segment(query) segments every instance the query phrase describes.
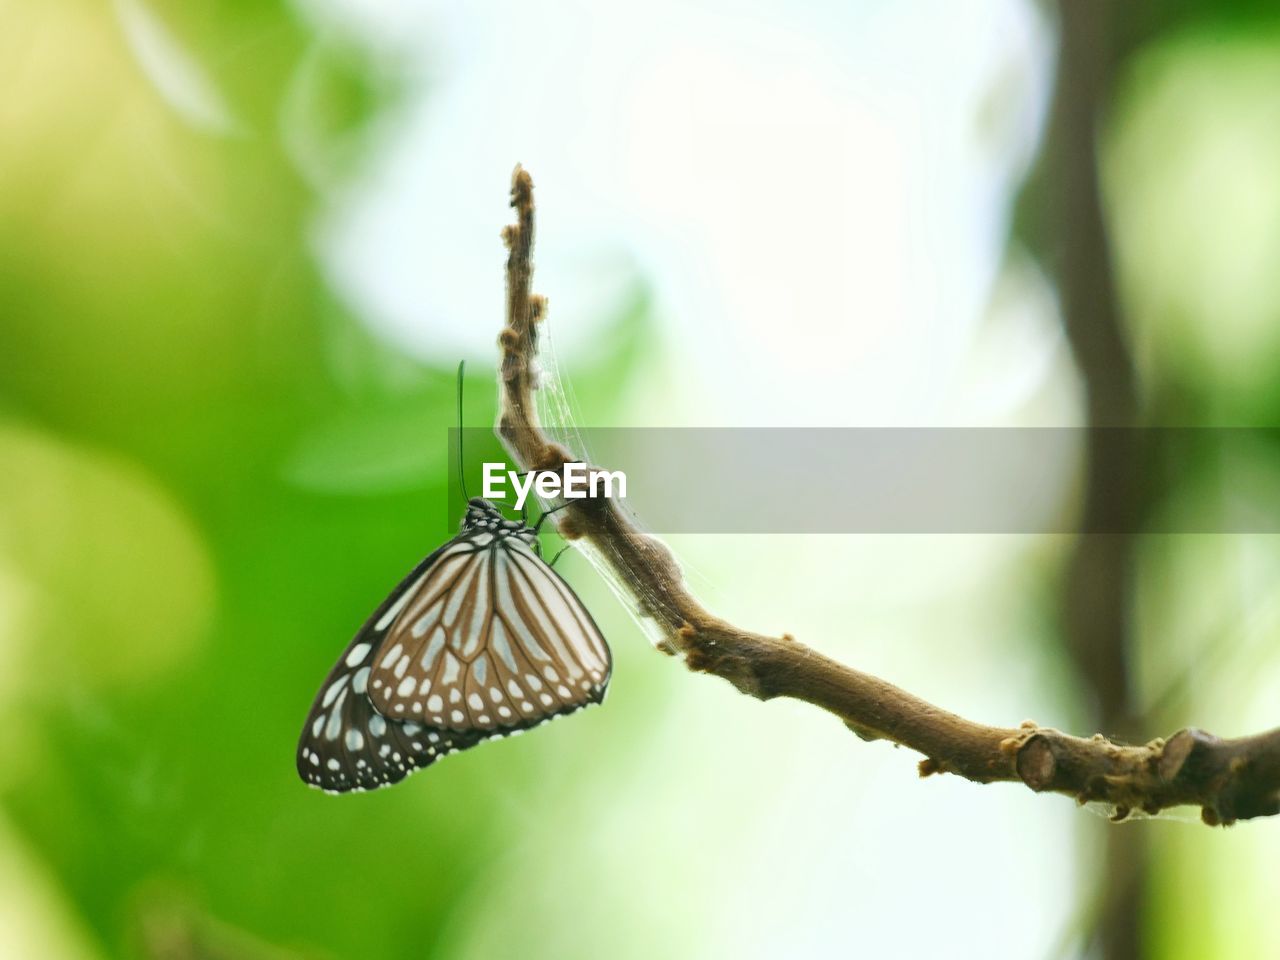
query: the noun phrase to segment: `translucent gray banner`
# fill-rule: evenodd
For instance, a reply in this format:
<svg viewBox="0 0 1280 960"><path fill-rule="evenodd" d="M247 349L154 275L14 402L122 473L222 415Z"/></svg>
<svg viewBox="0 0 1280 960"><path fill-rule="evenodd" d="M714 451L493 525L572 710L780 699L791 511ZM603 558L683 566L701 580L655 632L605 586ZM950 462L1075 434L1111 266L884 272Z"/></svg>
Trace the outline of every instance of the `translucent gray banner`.
<svg viewBox="0 0 1280 960"><path fill-rule="evenodd" d="M656 429L583 428L560 442L589 465L626 474L626 497L619 502L648 529L660 533L1167 533L1280 532L1280 428L1026 428ZM505 461L488 430L463 430L469 495L482 495L482 462ZM1083 512L1083 465L1088 457L1098 458L1107 487L1102 509ZM463 499L454 480L449 509L454 521L462 515ZM450 431L451 475L456 476L457 429ZM507 504L514 504L513 480L507 477L502 488ZM539 512L536 498L528 497L531 516ZM507 461L501 470L517 470Z"/></svg>

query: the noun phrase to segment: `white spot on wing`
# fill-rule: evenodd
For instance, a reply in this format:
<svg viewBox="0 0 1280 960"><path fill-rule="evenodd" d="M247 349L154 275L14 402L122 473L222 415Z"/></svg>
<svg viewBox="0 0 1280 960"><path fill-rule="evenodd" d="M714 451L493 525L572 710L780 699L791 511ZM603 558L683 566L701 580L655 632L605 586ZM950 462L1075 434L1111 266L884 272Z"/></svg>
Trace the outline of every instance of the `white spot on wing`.
<svg viewBox="0 0 1280 960"><path fill-rule="evenodd" d="M322 701L322 706L327 709L333 702L342 686L346 681L347 677L344 673L327 688Z"/></svg>
<svg viewBox="0 0 1280 960"><path fill-rule="evenodd" d="M341 725L341 709L348 692L344 689L334 705L327 722L325 730L325 738L328 740L333 740L337 738Z"/></svg>
<svg viewBox="0 0 1280 960"><path fill-rule="evenodd" d="M375 624L375 629L379 631L384 630L395 618L401 611L412 595L416 593L418 586L421 582L421 578L412 585L403 591L395 601L384 613Z"/></svg>
<svg viewBox="0 0 1280 960"><path fill-rule="evenodd" d="M458 675L460 668L459 661L450 653L446 653L443 668L444 671L442 681L447 684L455 681Z"/></svg>
<svg viewBox="0 0 1280 960"><path fill-rule="evenodd" d="M475 578L477 571L483 565L479 563L471 563L466 571L459 580L452 588L443 613L443 619L446 626L452 626L461 608L462 604L470 591L472 582Z"/></svg>
<svg viewBox="0 0 1280 960"><path fill-rule="evenodd" d="M346 658L345 662L348 667L355 667L363 661L371 649L371 644L367 643L359 643L353 647Z"/></svg>
<svg viewBox="0 0 1280 960"><path fill-rule="evenodd" d="M518 669L510 646L505 627L500 619L494 618L492 625L489 646L498 656L509 671L514 672Z"/></svg>
<svg viewBox="0 0 1280 960"><path fill-rule="evenodd" d="M529 605L543 636L554 646L556 654L566 664L571 679L576 679L583 671L578 664L578 651L595 659L590 639L584 635L582 626L573 612L553 575L540 566L541 562L533 558L529 551L521 549L520 553L527 558L527 562L514 565L520 567L530 580L538 601ZM572 655L565 645L565 640L576 650Z"/></svg>
<svg viewBox="0 0 1280 960"><path fill-rule="evenodd" d="M446 638L443 628L437 627L426 647L421 660L424 669L429 671L433 669L434 662L436 657L444 645Z"/></svg>

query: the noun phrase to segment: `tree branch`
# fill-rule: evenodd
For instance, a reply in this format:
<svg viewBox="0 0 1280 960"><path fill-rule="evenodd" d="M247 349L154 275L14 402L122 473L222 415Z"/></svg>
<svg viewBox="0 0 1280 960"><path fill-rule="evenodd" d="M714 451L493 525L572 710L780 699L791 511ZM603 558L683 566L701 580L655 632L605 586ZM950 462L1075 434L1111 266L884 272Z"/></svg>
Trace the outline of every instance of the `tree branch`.
<svg viewBox="0 0 1280 960"><path fill-rule="evenodd" d="M719 676L743 693L763 701L782 696L808 702L836 716L864 740L886 739L921 753L920 776L949 772L979 783L1018 781L1038 792L1054 792L1113 805L1116 821L1139 809L1151 814L1181 804L1199 805L1206 824L1221 824L1280 813L1280 730L1227 741L1191 728L1143 745L1119 744L1099 735L1084 740L1028 721L1016 728L986 726L945 711L889 683L828 658L788 636L770 637L738 628L707 611L686 588L677 562L662 541L641 531L611 499L572 500L556 515L561 536L590 544L638 600L642 613L661 627L664 652L681 657L690 669ZM517 166L510 192L518 220L502 232L507 248L507 324L500 334L501 369L499 434L511 455L524 469L560 472L574 455L546 436L536 412L538 326L545 314L546 299L531 292L534 209L531 177Z"/></svg>

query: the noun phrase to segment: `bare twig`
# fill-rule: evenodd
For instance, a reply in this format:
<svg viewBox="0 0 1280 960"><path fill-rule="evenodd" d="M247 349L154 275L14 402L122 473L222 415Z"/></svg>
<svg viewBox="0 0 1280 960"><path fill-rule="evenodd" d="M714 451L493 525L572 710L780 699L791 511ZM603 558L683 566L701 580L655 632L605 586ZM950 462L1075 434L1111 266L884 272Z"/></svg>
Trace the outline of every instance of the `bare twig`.
<svg viewBox="0 0 1280 960"><path fill-rule="evenodd" d="M1028 721L1015 729L979 724L941 709L885 681L834 661L788 636L770 637L741 629L709 613L686 588L678 564L662 541L641 531L609 498L575 500L556 515L562 536L587 542L640 601L643 613L661 627L666 652L682 657L690 669L722 677L743 693L761 700L788 697L808 702L836 716L863 739L886 739L922 753L919 774L952 773L976 782L1019 781L1038 792L1049 791L1113 805L1118 820L1137 810L1153 813L1182 803L1199 805L1205 823L1216 824L1280 813L1280 730L1227 741L1190 728L1143 745L1122 745L1098 735L1085 740ZM534 210L531 177L517 166L512 182L512 202L518 220L502 234L507 245L507 324L501 333L501 415L498 431L509 452L524 469L561 471L574 455L546 437L536 411L538 325L545 313L545 299L531 293Z"/></svg>

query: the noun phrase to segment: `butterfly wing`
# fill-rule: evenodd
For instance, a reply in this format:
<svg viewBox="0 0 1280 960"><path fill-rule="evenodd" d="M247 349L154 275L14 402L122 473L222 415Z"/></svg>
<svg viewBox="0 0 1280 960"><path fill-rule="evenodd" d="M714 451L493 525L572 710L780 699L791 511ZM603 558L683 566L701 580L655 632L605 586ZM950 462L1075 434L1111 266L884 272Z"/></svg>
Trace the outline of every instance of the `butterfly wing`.
<svg viewBox="0 0 1280 960"><path fill-rule="evenodd" d="M356 635L322 685L304 724L297 750L297 769L304 782L331 792L373 789L398 782L415 769L424 768L448 753L467 748L484 738L440 730L430 730L420 723L389 720L375 711L367 694L368 677L385 630L396 612L407 603L429 569L456 544L452 541L428 557L396 588Z"/></svg>
<svg viewBox="0 0 1280 960"><path fill-rule="evenodd" d="M342 664L331 675L309 716L298 747L297 769L304 782L330 792L374 789L396 783L415 770L429 765L447 754L473 746L483 737L427 728L419 723L388 720L374 710L368 697L358 693L359 686L352 671L342 669ZM328 707L323 704L326 697L332 698Z"/></svg>
<svg viewBox="0 0 1280 960"><path fill-rule="evenodd" d="M611 672L611 654L596 624L569 586L531 548L520 535L497 535L459 541L460 547L429 572L413 597L392 614L368 679L368 695L377 711L389 718L412 720L454 735L491 735L529 727L603 699Z"/></svg>

